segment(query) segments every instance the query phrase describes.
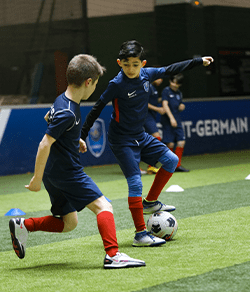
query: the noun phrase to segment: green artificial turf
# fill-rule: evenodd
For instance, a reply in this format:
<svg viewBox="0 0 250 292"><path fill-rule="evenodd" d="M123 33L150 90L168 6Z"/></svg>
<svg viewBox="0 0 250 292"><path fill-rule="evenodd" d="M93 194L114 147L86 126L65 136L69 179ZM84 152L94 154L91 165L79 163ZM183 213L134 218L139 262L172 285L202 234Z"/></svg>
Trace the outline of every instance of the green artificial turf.
<svg viewBox="0 0 250 292"><path fill-rule="evenodd" d="M9 217L4 215L10 208L19 208L26 213L25 218L49 215L50 202L44 188L38 193L31 193L24 188L33 174L0 177L0 292L8 292L13 290L24 291L79 291L173 291L178 292L205 291L249 291L250 245L250 203L249 188L250 180L244 180L250 174L249 151L237 151L239 152L203 155L183 158L183 165L191 169L190 173L175 173L160 195L160 200L178 207L174 213L179 225L178 232L173 240L160 247L154 248L135 248L131 246L134 235L134 228L127 202L127 184L118 166L112 165L85 168L86 172L92 177L106 196L112 200L120 250L132 256L146 261L146 267L133 269L105 270L102 267L105 254L100 236L97 229L95 216L88 210L80 211L78 227L73 232L62 234L55 234L39 232L29 234L26 256L23 260L18 259L13 251L8 228ZM154 179L154 175L146 175L141 177L144 185L143 196L147 193ZM170 185L178 185L184 188L184 192L165 192Z"/></svg>

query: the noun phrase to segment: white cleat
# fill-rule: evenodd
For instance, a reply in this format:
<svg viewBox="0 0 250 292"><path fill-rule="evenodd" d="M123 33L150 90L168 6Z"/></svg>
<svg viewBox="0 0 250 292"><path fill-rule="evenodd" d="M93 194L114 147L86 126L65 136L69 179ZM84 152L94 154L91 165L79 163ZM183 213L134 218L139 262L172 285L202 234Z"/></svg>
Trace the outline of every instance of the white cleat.
<svg viewBox="0 0 250 292"><path fill-rule="evenodd" d="M139 267L144 266L146 265L144 261L136 259L134 259L130 257L124 253L117 252L115 256L111 257L107 254L106 254L104 261L104 269L109 269L124 268Z"/></svg>
<svg viewBox="0 0 250 292"><path fill-rule="evenodd" d="M170 212L175 210L176 208L173 206L164 204L159 201L149 202L144 199L143 198L143 203L142 201L143 207L143 214L152 214L159 211L165 211Z"/></svg>
<svg viewBox="0 0 250 292"><path fill-rule="evenodd" d="M28 236L28 231L25 226L24 223L25 218L13 218L9 221L9 225L11 236L13 247L16 254L20 259L23 259L25 256L26 244Z"/></svg>
<svg viewBox="0 0 250 292"><path fill-rule="evenodd" d="M146 231L136 233L132 246L137 247L149 247L158 246L166 243L167 242L163 239L156 237L149 232L145 230Z"/></svg>

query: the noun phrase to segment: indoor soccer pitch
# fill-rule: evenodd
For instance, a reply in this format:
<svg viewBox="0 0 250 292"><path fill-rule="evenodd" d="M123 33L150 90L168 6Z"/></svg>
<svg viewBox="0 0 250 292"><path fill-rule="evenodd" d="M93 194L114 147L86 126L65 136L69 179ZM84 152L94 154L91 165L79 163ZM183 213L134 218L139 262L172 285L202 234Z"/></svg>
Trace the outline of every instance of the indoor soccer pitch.
<svg viewBox="0 0 250 292"><path fill-rule="evenodd" d="M173 213L178 222L179 228L173 240L160 247L146 248L136 248L131 246L135 231L128 207L127 198L128 189L126 181L118 165L86 167L85 172L91 176L108 199L112 200L120 250L132 257L145 260L147 267L113 270L103 270L103 262L105 254L96 223L95 215L86 209L79 213L79 223L76 229L69 233L55 234L36 232L29 234L25 258L20 260L13 251L8 225L10 217L5 215L11 208L18 208L26 213L25 218L49 215L50 204L48 196L44 188L39 193L32 193L25 189L24 185L29 183L32 174L0 177L0 279L0 291L36 292L45 291L53 292L70 291L99 291L108 292L133 291L149 292L162 291L180 292L213 291L234 291L245 292L250 291L250 179L246 179L250 173L250 150L233 152L183 157L183 166L190 169L190 173L174 173L171 179L162 192L159 198L163 203L175 205L177 209ZM154 179L154 175L142 175L144 197L146 195ZM185 190L182 192L165 192L172 185L177 185ZM149 216L144 216L146 221Z"/></svg>

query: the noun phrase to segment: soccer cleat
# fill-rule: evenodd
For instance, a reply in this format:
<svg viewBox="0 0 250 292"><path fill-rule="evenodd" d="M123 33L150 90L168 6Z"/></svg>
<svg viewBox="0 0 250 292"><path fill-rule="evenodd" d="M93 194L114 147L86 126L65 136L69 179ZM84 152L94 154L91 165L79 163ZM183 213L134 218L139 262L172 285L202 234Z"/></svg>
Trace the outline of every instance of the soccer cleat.
<svg viewBox="0 0 250 292"><path fill-rule="evenodd" d="M167 242L163 239L156 237L149 232L145 230L146 231L136 233L132 246L137 247L149 247L158 246L166 243Z"/></svg>
<svg viewBox="0 0 250 292"><path fill-rule="evenodd" d="M141 175L147 174L147 171L144 170L140 168Z"/></svg>
<svg viewBox="0 0 250 292"><path fill-rule="evenodd" d="M189 172L189 170L184 168L183 166L180 166L176 168L175 171L176 172Z"/></svg>
<svg viewBox="0 0 250 292"><path fill-rule="evenodd" d="M153 166L148 166L147 173L150 174L156 174L158 171L160 169Z"/></svg>
<svg viewBox="0 0 250 292"><path fill-rule="evenodd" d="M16 254L20 259L23 259L25 256L26 244L28 236L28 231L25 226L24 223L25 218L13 218L9 221L9 225L11 236L13 247Z"/></svg>
<svg viewBox="0 0 250 292"><path fill-rule="evenodd" d="M106 255L104 261L104 269L109 269L124 268L139 267L144 266L146 265L144 261L136 259L134 259L123 253L117 252L115 256L111 257L107 254Z"/></svg>
<svg viewBox="0 0 250 292"><path fill-rule="evenodd" d="M165 211L170 212L175 210L176 209L175 207L171 205L167 205L162 203L159 201L147 202L144 198L142 203L143 205L143 214L151 214L160 211Z"/></svg>

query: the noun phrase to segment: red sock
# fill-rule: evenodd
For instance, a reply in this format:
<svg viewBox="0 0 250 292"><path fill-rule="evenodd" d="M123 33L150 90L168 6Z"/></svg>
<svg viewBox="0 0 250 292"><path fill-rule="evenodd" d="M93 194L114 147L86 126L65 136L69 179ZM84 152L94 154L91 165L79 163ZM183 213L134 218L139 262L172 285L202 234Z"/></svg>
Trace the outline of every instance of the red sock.
<svg viewBox="0 0 250 292"><path fill-rule="evenodd" d="M154 181L148 194L146 198L147 201L156 201L158 198L162 190L171 177L172 175L173 174L165 170L161 167L157 173L156 173Z"/></svg>
<svg viewBox="0 0 250 292"><path fill-rule="evenodd" d="M116 235L116 231L114 218L113 213L112 213L108 211L103 211L97 215L97 223L99 231L103 241L105 252L111 257L113 257L118 251L118 245Z"/></svg>
<svg viewBox="0 0 250 292"><path fill-rule="evenodd" d="M173 152L174 152L174 148L167 147Z"/></svg>
<svg viewBox="0 0 250 292"><path fill-rule="evenodd" d="M180 147L176 147L175 152L175 153L178 157L179 159L179 163L178 161L177 167L181 166L181 161L184 149L185 148Z"/></svg>
<svg viewBox="0 0 250 292"><path fill-rule="evenodd" d="M143 211L142 198L140 197L128 197L128 201L129 207L134 223L137 233L138 231L142 231L146 229L145 223L143 215Z"/></svg>
<svg viewBox="0 0 250 292"><path fill-rule="evenodd" d="M64 227L64 223L62 219L51 216L44 216L46 217L24 219L26 220L24 222L26 229L31 232L35 231L39 231L56 232L60 233L63 231Z"/></svg>

